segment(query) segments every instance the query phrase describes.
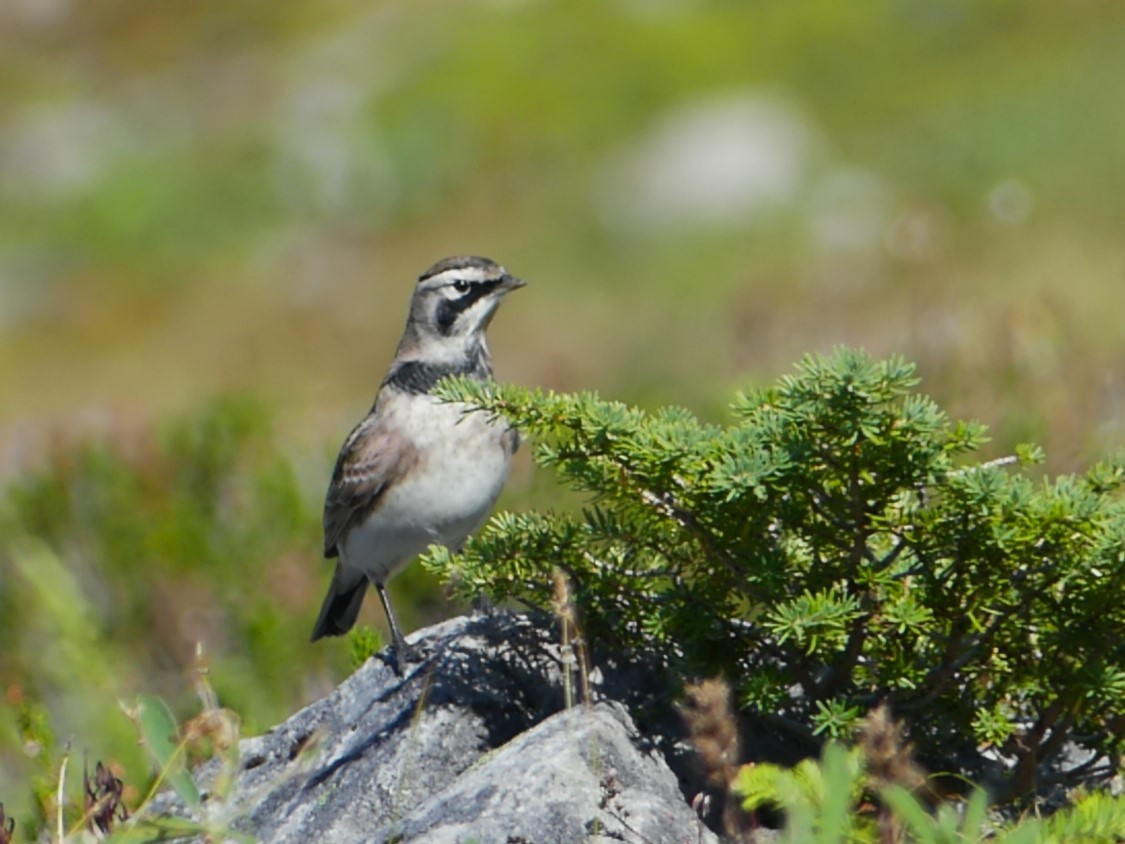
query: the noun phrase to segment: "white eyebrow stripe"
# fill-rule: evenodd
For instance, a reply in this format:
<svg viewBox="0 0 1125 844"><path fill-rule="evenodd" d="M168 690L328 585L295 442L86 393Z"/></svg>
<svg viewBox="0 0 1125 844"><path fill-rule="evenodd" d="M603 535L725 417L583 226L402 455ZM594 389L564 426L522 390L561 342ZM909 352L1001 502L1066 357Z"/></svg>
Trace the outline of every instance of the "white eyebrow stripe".
<svg viewBox="0 0 1125 844"><path fill-rule="evenodd" d="M502 277L479 267L468 266L457 268L452 268L430 277L420 282L418 286L424 289L433 289L445 286L457 280L463 280L473 283L498 280Z"/></svg>

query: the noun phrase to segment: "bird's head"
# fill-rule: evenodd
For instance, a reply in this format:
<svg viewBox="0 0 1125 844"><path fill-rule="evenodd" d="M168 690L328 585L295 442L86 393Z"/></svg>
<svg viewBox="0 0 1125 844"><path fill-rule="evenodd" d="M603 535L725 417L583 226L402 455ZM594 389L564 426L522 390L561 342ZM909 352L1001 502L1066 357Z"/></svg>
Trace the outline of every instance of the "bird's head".
<svg viewBox="0 0 1125 844"><path fill-rule="evenodd" d="M484 333L501 301L507 293L525 285L524 281L512 275L502 266L487 258L467 256L443 258L420 276L414 293L404 342L435 353L445 350L455 353L484 342Z"/></svg>

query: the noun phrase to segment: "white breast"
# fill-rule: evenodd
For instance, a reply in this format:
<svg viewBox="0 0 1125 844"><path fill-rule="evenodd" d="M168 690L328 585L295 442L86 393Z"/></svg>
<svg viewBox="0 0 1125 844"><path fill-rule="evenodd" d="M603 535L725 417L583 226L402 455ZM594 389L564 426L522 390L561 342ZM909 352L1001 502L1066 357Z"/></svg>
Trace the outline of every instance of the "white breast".
<svg viewBox="0 0 1125 844"><path fill-rule="evenodd" d="M348 564L363 569L375 582L384 582L432 543L457 548L486 518L508 477L511 455L506 441L512 435L503 419L492 422L486 414L456 403L444 403L425 395L413 395L395 403L386 421L412 442L419 456L418 461L385 495L366 522L349 532L343 552Z"/></svg>

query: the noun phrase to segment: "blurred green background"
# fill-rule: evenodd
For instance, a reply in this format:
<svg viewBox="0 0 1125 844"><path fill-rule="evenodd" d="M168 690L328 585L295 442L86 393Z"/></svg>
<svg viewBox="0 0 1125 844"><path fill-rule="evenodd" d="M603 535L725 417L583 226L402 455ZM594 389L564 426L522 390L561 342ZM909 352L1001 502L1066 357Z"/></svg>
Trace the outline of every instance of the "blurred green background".
<svg viewBox="0 0 1125 844"><path fill-rule="evenodd" d="M734 388L771 382L803 354L845 343L918 361L926 390L952 414L988 423L996 455L1027 439L1046 445L1050 471L1071 471L1118 447L1125 372L1125 256L1125 6L1116 0L736 0L403 0L198 0L194 2L3 0L0 12L0 644L0 800L27 812L26 786L70 742L140 783L147 771L116 701L142 690L167 694L182 714L193 711L187 671L201 642L220 698L258 732L329 689L350 669L344 643L306 643L331 567L320 559L320 503L338 443L368 407L398 338L415 275L446 254L487 254L531 283L506 303L490 334L498 378L561 390L589 389L649 407L675 402L719 420ZM393 588L412 628L454 612L425 574L410 569ZM524 457L501 504L520 508L551 503L556 495ZM369 600L363 619L382 628L378 602Z"/></svg>

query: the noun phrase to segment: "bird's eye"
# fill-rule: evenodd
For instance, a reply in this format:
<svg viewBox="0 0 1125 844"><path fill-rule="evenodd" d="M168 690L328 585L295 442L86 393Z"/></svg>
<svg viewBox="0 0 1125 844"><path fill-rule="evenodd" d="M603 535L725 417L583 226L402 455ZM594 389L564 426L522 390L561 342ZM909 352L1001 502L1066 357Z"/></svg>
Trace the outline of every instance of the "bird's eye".
<svg viewBox="0 0 1125 844"><path fill-rule="evenodd" d="M465 293L471 288L471 283L463 279L458 279L453 282L454 289L459 293Z"/></svg>

